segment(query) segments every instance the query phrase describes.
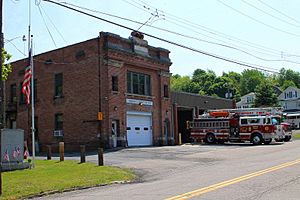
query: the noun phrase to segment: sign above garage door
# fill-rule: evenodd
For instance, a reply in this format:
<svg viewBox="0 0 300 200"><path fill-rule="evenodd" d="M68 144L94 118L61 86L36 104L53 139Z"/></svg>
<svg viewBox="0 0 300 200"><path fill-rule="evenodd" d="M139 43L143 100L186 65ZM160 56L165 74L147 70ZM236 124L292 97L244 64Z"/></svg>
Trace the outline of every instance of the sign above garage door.
<svg viewBox="0 0 300 200"><path fill-rule="evenodd" d="M148 106L152 106L153 104L153 102L151 101L142 100L134 99L126 99L126 103L129 104L135 104Z"/></svg>

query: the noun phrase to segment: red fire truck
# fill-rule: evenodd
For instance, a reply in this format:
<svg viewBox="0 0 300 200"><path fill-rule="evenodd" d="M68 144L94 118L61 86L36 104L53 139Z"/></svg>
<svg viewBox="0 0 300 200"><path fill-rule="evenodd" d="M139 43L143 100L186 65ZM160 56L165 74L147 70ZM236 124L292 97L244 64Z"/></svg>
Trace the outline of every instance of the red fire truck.
<svg viewBox="0 0 300 200"><path fill-rule="evenodd" d="M276 126L275 141L279 142L283 142L283 141L287 142L291 140L292 136L291 124L287 123L283 123L284 119L284 113L282 112L283 108L279 107L268 107L266 108L257 108L237 109L228 109L227 111L231 113L237 113L242 116L270 116L272 119L272 124L275 124Z"/></svg>
<svg viewBox="0 0 300 200"><path fill-rule="evenodd" d="M278 116L274 110L274 108L255 108L253 109L241 109L219 110L212 110L188 123L188 127L191 132L191 137L196 140L202 140L206 142L211 144L216 142L223 143L227 141L250 141L256 145L264 143L265 144L270 144L273 138L277 141L283 141L285 137L286 131L283 127L279 122L274 120L275 116L278 117Z"/></svg>

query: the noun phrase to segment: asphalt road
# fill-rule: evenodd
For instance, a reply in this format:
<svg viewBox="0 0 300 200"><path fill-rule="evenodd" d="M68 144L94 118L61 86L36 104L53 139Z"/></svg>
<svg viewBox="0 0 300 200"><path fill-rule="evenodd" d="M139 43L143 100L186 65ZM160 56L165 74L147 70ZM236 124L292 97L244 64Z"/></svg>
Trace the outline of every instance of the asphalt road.
<svg viewBox="0 0 300 200"><path fill-rule="evenodd" d="M140 179L136 183L122 184L117 184L58 194L40 198L39 199L107 199L120 200L128 199L132 200L139 199L192 199L215 200L221 199L240 200L269 200L284 199L293 200L300 199L300 140L296 140L286 143L273 143L269 145L254 146L250 144L198 145L168 146L164 147L132 148L123 149L118 151L104 153L104 159L105 165L113 165L130 168L140 175ZM87 161L97 162L97 157L92 155L87 157ZM67 159L80 159L77 157L71 157Z"/></svg>

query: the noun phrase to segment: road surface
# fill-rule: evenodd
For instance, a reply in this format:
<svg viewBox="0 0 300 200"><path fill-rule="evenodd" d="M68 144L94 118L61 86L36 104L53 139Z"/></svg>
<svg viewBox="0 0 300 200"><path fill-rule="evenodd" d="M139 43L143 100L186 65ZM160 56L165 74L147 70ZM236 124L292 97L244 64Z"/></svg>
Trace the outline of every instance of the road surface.
<svg viewBox="0 0 300 200"><path fill-rule="evenodd" d="M137 182L128 184L117 184L57 194L39 198L37 199L103 199L123 200L126 199L134 200L141 199L145 200L160 199L178 199L229 200L254 200L281 199L296 200L300 199L300 140L293 140L295 141L284 143L273 143L269 145L264 145L254 146L248 143L242 144L206 145L190 145L123 149L118 151L105 153L104 157L106 165L113 165L130 168L140 175L140 179ZM95 155L87 156L87 161L97 162L97 158ZM80 159L75 157L70 158L71 159Z"/></svg>

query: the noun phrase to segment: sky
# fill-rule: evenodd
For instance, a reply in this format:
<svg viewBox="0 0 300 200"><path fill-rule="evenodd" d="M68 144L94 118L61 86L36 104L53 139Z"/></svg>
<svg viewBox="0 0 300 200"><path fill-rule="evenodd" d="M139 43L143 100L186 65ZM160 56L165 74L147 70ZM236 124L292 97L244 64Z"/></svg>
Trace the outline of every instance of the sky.
<svg viewBox="0 0 300 200"><path fill-rule="evenodd" d="M234 71L240 73L244 70L253 67L266 70L270 73L277 72L282 68L289 69L300 72L300 0L294 0L206 0L109 0L52 0L122 25L187 47L194 50L193 51L180 47L146 36L144 39L152 46L165 48L169 50L172 63L170 70L172 74L187 75L191 76L196 69L213 70L219 77L224 72ZM125 38L130 36L131 31L103 21L95 19L51 3L40 0L31 0L31 8L29 13L30 0L3 0L3 27L5 48L12 56L11 62L28 56L28 26L30 21L33 38L33 50L35 55L97 37L101 31L113 33ZM234 63L240 63L248 65L248 67L241 65ZM23 41L24 34L27 41Z"/></svg>

